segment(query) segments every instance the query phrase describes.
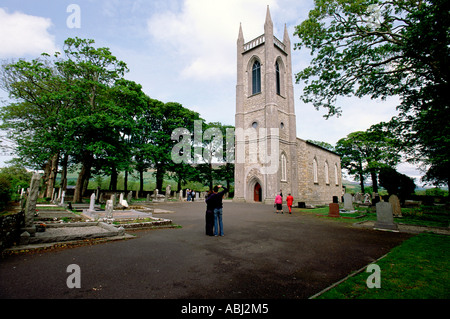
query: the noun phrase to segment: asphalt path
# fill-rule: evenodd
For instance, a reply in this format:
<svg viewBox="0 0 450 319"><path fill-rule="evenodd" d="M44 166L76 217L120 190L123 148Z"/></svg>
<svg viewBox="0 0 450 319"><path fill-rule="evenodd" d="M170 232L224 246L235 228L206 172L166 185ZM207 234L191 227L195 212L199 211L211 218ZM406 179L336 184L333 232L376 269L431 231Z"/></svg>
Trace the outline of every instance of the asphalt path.
<svg viewBox="0 0 450 319"><path fill-rule="evenodd" d="M161 204L157 207L175 211L170 214L159 214L154 216L172 219L181 228L136 231L134 239L109 242L41 253L9 256L0 261L0 298L81 299L113 298L132 299L299 299L307 298L379 258L411 236L403 233L384 232L359 228L347 224L298 212L291 214L276 214L272 205L225 202L223 211L224 237L205 236L205 204L201 202ZM81 288L69 288L66 281L71 274L66 268L71 264L79 265Z"/></svg>

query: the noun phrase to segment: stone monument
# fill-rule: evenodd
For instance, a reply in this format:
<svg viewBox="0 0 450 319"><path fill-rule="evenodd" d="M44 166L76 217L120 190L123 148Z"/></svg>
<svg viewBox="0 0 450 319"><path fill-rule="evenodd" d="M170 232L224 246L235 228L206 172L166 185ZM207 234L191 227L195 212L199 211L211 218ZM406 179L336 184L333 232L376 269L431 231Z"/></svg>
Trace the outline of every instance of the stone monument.
<svg viewBox="0 0 450 319"><path fill-rule="evenodd" d="M32 177L31 182L30 189L26 204L25 211L25 227L23 230L28 232L32 237L35 233L35 229L33 226L34 218L36 211L36 206L39 193L39 189L41 177L41 174L35 173Z"/></svg>
<svg viewBox="0 0 450 319"><path fill-rule="evenodd" d="M374 228L379 229L392 230L396 231L398 230L398 226L394 223L393 219L392 206L390 203L386 202L377 202L376 205L377 220L374 226Z"/></svg>
<svg viewBox="0 0 450 319"><path fill-rule="evenodd" d="M340 217L339 208L339 204L337 203L330 203L329 206L329 212L328 217Z"/></svg>
<svg viewBox="0 0 450 319"><path fill-rule="evenodd" d="M352 195L348 193L347 193L343 195L344 199L344 209L347 211L353 211L354 209L353 204Z"/></svg>
<svg viewBox="0 0 450 319"><path fill-rule="evenodd" d="M396 194L394 194L389 197L389 202L392 206L393 214L394 217L402 217L400 201Z"/></svg>
<svg viewBox="0 0 450 319"><path fill-rule="evenodd" d="M94 191L90 197L90 203L89 210L94 211L95 209L94 205L95 206L96 195Z"/></svg>

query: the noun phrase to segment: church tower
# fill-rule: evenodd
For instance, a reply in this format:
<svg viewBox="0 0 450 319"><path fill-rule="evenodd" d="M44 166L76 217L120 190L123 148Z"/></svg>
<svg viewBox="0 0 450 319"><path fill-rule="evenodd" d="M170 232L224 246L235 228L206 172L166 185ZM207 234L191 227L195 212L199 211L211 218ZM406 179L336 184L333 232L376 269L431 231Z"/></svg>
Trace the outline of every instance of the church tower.
<svg viewBox="0 0 450 319"><path fill-rule="evenodd" d="M286 25L282 42L275 37L269 7L267 7L266 19L264 26L264 34L248 42L244 41L242 26L240 26L237 44L237 75L235 129L236 137L235 162L235 190L234 201L240 201L273 203L275 196L281 190L285 199L289 192L295 197L298 193L298 175L296 125L291 57L291 45Z"/></svg>

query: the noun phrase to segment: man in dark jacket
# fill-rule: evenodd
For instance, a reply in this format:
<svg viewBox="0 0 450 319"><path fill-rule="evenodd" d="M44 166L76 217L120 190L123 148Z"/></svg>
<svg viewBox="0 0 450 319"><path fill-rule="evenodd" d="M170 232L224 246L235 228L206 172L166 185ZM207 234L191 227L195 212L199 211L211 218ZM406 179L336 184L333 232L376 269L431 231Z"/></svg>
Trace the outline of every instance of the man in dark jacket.
<svg viewBox="0 0 450 319"><path fill-rule="evenodd" d="M225 194L228 191L227 188L222 186L223 185L219 185L214 187L213 192L210 197L206 200L207 206L213 208L214 212L214 236L224 236L223 228L222 215L223 205L222 201ZM222 192L218 192L219 188L223 188Z"/></svg>

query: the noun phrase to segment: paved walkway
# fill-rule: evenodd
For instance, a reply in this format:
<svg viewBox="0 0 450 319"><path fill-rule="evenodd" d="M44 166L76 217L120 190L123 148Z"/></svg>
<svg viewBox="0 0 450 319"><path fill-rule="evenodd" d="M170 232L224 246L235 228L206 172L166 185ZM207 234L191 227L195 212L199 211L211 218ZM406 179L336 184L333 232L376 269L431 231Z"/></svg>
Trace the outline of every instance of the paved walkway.
<svg viewBox="0 0 450 319"><path fill-rule="evenodd" d="M224 202L224 237L210 237L205 235L204 224L205 206L203 202L158 204L158 208L175 212L166 215L182 228L136 231L136 238L37 254L9 256L0 261L0 298L149 298L153 299L172 298L190 299L195 298L255 298L307 298L382 256L411 235L400 233L383 232L353 227L348 224L318 218L297 212L293 214L275 214L272 206L260 204L241 204ZM67 266L77 264L81 270L81 288L68 289L66 282L68 277ZM157 215L164 218L164 214Z"/></svg>

